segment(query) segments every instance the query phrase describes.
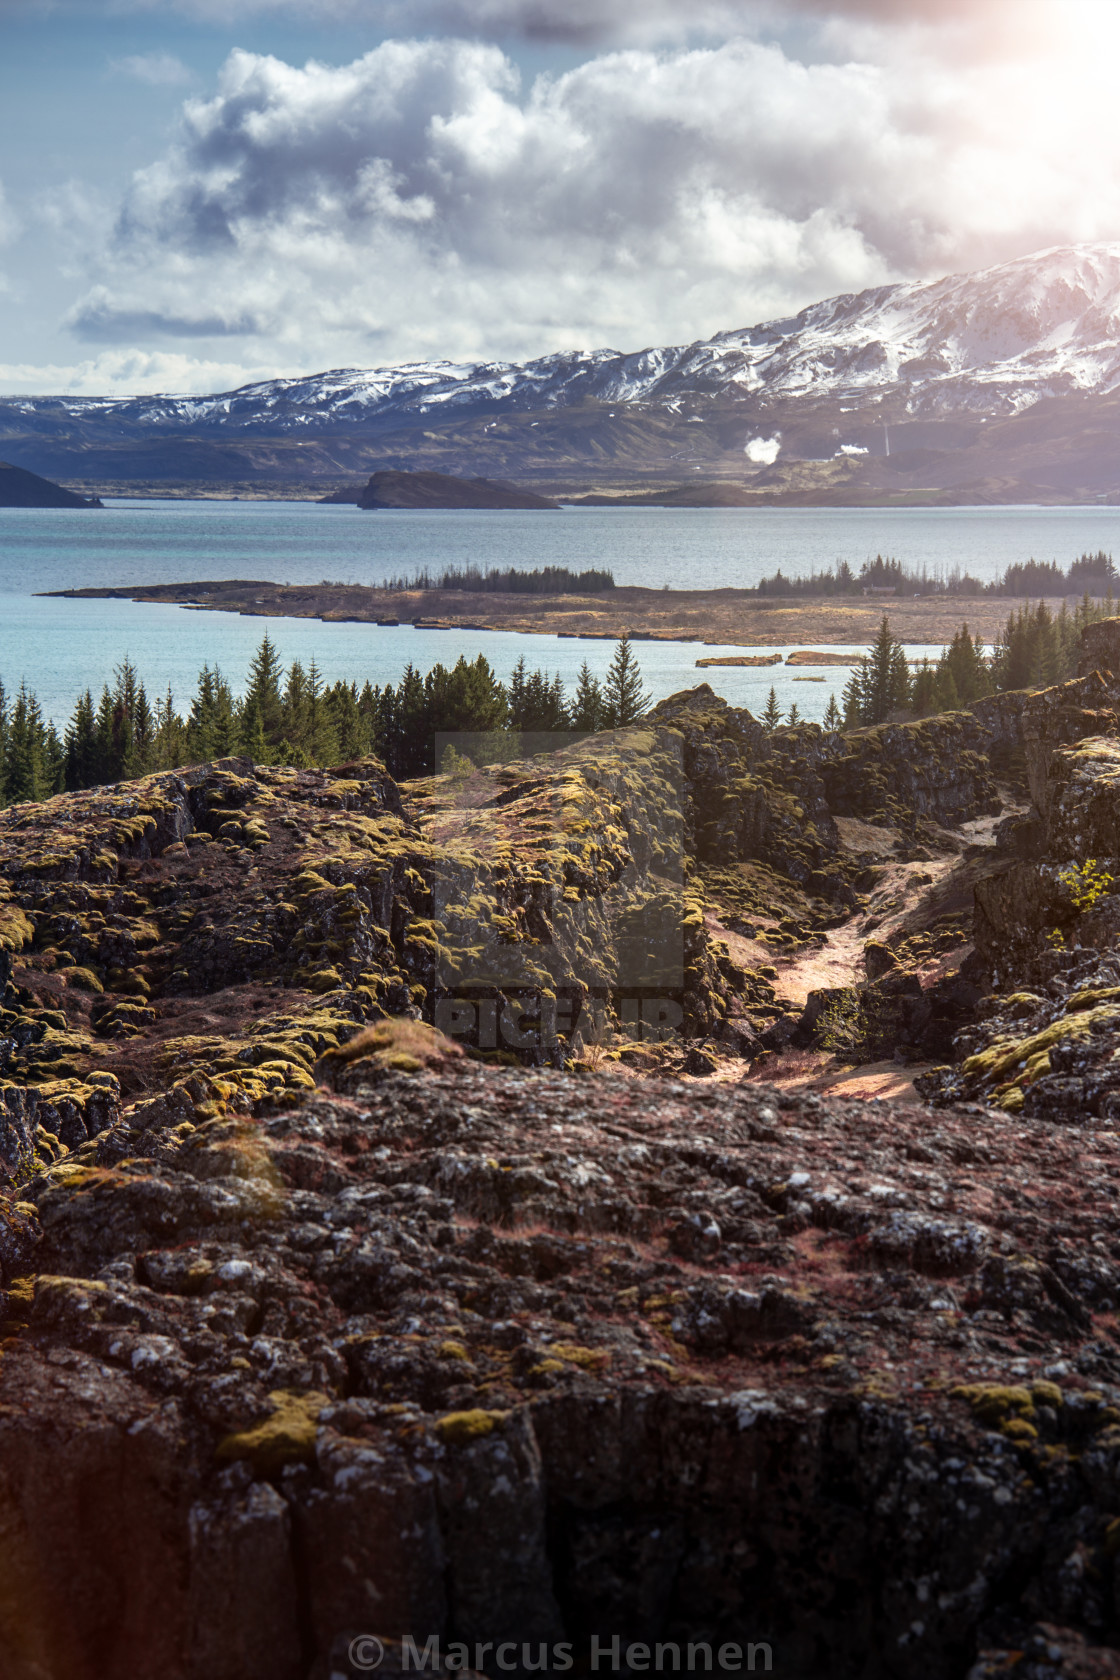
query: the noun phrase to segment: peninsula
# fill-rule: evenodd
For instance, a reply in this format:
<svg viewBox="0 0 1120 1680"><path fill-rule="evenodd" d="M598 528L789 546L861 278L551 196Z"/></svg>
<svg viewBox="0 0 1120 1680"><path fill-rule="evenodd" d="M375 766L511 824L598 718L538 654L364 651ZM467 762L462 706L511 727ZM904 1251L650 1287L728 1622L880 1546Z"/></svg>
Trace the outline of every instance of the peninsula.
<svg viewBox="0 0 1120 1680"><path fill-rule="evenodd" d="M244 616L309 618L323 621L414 624L419 627L536 633L555 636L614 639L627 631L634 640L692 641L718 646L803 648L806 643L862 645L873 639L885 608L882 598L857 596L760 596L749 589L676 590L621 586L588 594L484 593L452 588L374 587L336 583L285 585L269 581L236 579L72 589L45 593L80 599L120 599L238 613ZM932 645L948 642L966 620L973 633L990 642L1006 623L1010 602L998 596L891 597L888 609L895 634L906 644ZM1060 609L1061 597L1047 601L1052 611Z"/></svg>

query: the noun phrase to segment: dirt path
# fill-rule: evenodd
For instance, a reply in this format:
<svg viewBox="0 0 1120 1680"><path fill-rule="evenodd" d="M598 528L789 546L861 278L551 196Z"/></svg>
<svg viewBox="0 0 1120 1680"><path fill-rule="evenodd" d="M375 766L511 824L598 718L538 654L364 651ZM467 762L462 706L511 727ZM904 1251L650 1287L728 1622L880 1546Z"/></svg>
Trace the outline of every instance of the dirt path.
<svg viewBox="0 0 1120 1680"><path fill-rule="evenodd" d="M841 925L819 935L811 946L783 959L762 941L745 938L724 927L713 913L707 919L712 935L725 941L733 959L742 966L757 967L768 964L777 969L776 1002L791 1012L802 1010L813 990L854 985L865 981L864 949L870 939L886 941L902 930L916 932L950 910L968 908L974 879L987 871L996 825L1021 807L1008 799L1000 812L943 832L945 847L927 860L909 861L897 857L902 838L897 830L843 818L835 819L843 848L879 872L866 904ZM748 1078L785 1088L895 1101L920 1101L912 1082L925 1067L884 1061L853 1067L838 1066L827 1052L806 1050L764 1059ZM965 943L930 959L915 971L925 985L957 969L972 946Z"/></svg>

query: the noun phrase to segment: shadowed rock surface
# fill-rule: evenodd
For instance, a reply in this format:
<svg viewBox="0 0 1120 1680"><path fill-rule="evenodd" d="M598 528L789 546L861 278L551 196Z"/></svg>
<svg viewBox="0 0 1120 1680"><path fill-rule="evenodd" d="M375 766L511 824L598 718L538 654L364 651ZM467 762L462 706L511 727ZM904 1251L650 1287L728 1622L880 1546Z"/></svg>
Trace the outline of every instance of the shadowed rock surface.
<svg viewBox="0 0 1120 1680"><path fill-rule="evenodd" d="M730 1646L803 1680L1103 1677L1120 1672L1120 1085L1117 685L1098 665L1073 683L930 720L830 736L811 726L766 732L703 688L665 703L640 728L398 789L376 763L300 772L225 760L0 815L0 1147L8 1182L0 1207L0 1671L16 1680L320 1680L362 1672L346 1653L360 1632L385 1641L387 1673L404 1672L403 1638L440 1640L441 1672L456 1671L545 1672L591 1673L592 1638L620 1640L618 1673L653 1671L640 1649ZM933 1104L849 1099L790 1074L797 1055L845 1071L894 1051ZM672 972L677 1025L650 1031L640 1006ZM483 1023L509 1011L521 1035L488 1047ZM829 965L844 984L804 985Z"/></svg>

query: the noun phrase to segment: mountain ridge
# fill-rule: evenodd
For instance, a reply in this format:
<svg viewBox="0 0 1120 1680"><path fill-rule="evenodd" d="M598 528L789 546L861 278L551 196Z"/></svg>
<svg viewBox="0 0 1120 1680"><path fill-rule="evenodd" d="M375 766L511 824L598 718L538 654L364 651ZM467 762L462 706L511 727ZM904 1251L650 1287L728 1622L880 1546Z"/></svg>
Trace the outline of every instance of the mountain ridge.
<svg viewBox="0 0 1120 1680"><path fill-rule="evenodd" d="M261 382L203 397L15 397L0 400L0 444L19 447L35 470L78 472L82 455L92 472L110 477L121 464L149 477L294 479L297 458L316 482L353 480L356 471L403 468L555 480L710 472L717 480L737 476L762 492L814 494L829 484L790 484L783 475L791 462L832 463L847 488L890 489L900 476L937 490L985 480L1010 483L1015 495L1047 482L1045 458L1023 476L1016 458L1042 445L1056 415L1060 457L1080 426L1105 427L1108 460L1072 482L1064 466L1051 486L1056 495L1120 493L1114 400L1120 391L1120 242L1056 247L973 273L898 283L822 300L789 317L723 331L688 344L621 352L613 349L558 351L523 363L415 361L374 369L337 369ZM1033 418L990 462L976 457L980 426ZM892 453L914 455L887 468ZM766 480L778 461L778 485Z"/></svg>

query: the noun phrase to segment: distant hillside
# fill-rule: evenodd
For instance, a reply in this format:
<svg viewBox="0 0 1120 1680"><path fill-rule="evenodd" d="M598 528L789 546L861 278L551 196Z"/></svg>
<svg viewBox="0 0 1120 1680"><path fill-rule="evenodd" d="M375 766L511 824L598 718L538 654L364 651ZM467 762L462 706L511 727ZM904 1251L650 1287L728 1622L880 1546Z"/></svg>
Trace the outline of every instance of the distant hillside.
<svg viewBox="0 0 1120 1680"><path fill-rule="evenodd" d="M417 509L558 509L556 502L508 484L478 477L467 479L435 472L419 471L382 470L373 474L357 499L357 505L364 510Z"/></svg>
<svg viewBox="0 0 1120 1680"><path fill-rule="evenodd" d="M0 460L0 508L98 508L103 505L98 497L83 497L29 471Z"/></svg>
<svg viewBox="0 0 1120 1680"><path fill-rule="evenodd" d="M274 380L209 397L23 397L0 400L0 442L44 471L84 481L175 486L353 486L373 472L422 472L473 480L481 473L564 496L607 486L635 493L672 484L680 502L735 506L738 500L839 503L1120 500L1120 242L1053 249L972 274L887 286L824 300L788 318L723 332L697 343L624 353L611 349L561 352L522 364L422 362ZM711 485L732 487L725 500ZM708 487L693 495L693 477Z"/></svg>

